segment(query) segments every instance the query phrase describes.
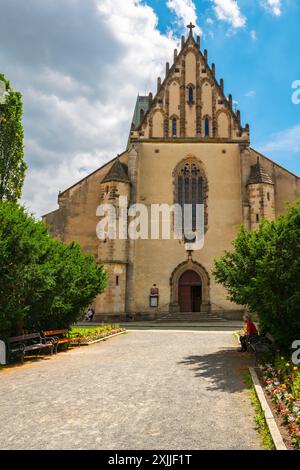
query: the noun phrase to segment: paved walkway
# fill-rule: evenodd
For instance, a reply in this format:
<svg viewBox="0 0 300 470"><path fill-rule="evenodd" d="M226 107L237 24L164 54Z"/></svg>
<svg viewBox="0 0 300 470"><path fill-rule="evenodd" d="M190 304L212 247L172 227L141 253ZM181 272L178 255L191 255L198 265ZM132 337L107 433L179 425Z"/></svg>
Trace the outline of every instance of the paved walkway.
<svg viewBox="0 0 300 470"><path fill-rule="evenodd" d="M105 342L59 354L54 357L28 363L22 366L0 371L0 449L212 449L260 449L259 440L254 428L249 396L243 382L243 373L250 357L237 353L232 333L225 331L149 331L133 331Z"/></svg>

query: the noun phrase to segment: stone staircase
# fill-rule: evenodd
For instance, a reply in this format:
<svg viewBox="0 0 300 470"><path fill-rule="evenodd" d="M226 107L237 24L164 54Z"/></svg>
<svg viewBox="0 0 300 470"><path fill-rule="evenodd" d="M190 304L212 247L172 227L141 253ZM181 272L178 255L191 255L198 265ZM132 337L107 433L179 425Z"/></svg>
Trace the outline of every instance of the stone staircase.
<svg viewBox="0 0 300 470"><path fill-rule="evenodd" d="M158 323L194 323L192 322L199 323L218 322L222 322L227 321L215 312L177 312L175 313L169 313L162 315L153 322Z"/></svg>

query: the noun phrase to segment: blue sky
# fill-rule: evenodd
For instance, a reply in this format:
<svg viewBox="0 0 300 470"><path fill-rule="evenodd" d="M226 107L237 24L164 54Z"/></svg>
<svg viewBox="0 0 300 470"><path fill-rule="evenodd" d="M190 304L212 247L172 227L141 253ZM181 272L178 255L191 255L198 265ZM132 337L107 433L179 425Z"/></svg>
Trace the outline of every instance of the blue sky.
<svg viewBox="0 0 300 470"><path fill-rule="evenodd" d="M24 106L25 152L28 169L24 190L23 200L27 207L38 216L56 208L57 194L124 150L127 141L136 95L155 90L157 76L164 76L165 62L172 61L173 49L179 45L181 34L187 34L186 24L193 20L201 34L202 49L208 48L209 63L216 63L217 77L225 79L225 93L232 94L241 112L243 123L250 123L252 146L296 174L300 175L300 106L292 103L292 83L300 78L300 55L298 49L300 34L300 0L42 0L0 0L0 70L23 95Z"/></svg>
<svg viewBox="0 0 300 470"><path fill-rule="evenodd" d="M225 93L233 93L233 99L237 101L242 114L243 123L248 122L251 127L251 145L265 152L277 162L298 175L300 174L300 105L293 104L291 99L293 82L300 79L300 57L299 50L300 28L300 2L295 0L276 2L280 7L280 13L264 7L263 2L252 0L237 1L240 13L245 19L245 26L233 27L229 21L221 21L216 14L214 2L207 0L194 0L197 23L202 31L202 49L208 49L209 62L215 62L218 76L225 79ZM147 3L153 7L159 18L158 28L165 33L171 28L181 34L182 28L175 14L166 6L166 2L159 0L148 0ZM284 145L286 136L291 138L290 145ZM298 126L293 133L290 130Z"/></svg>

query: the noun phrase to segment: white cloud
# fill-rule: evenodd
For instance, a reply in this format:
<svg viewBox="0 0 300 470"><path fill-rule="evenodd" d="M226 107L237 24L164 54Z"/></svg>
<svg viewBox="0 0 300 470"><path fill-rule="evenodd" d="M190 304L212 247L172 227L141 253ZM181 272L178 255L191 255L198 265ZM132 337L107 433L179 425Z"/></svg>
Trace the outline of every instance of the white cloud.
<svg viewBox="0 0 300 470"><path fill-rule="evenodd" d="M282 13L282 0L263 0L263 2L262 4L265 9L275 16L280 16Z"/></svg>
<svg viewBox="0 0 300 470"><path fill-rule="evenodd" d="M278 152L276 151L285 152L288 150L289 153L300 153L300 124L299 124L292 127L282 131L274 134L271 136L270 141L262 145L259 150L263 152Z"/></svg>
<svg viewBox="0 0 300 470"><path fill-rule="evenodd" d="M196 26L195 31L198 34L202 34L201 29L197 25L197 18L196 7L195 3L191 0L168 0L166 5L169 9L175 13L177 20L178 25L184 29L186 29L186 26L191 22Z"/></svg>
<svg viewBox="0 0 300 470"><path fill-rule="evenodd" d="M256 96L256 92L254 90L250 90L246 92L245 95L247 97L252 97Z"/></svg>
<svg viewBox="0 0 300 470"><path fill-rule="evenodd" d="M250 37L251 37L253 41L257 40L257 34L255 30L251 30L250 33Z"/></svg>
<svg viewBox="0 0 300 470"><path fill-rule="evenodd" d="M156 77L163 74L165 61L171 60L174 48L179 45L172 35L162 35L157 28L158 19L152 8L137 0L59 0L61 2L28 0L12 0L4 4L0 17L0 59L1 69L10 80L14 88L22 91L24 104L25 154L29 165L23 195L26 206L39 215L56 208L57 194L125 149L137 94L151 91L155 92ZM10 30L14 23L14 33Z"/></svg>
<svg viewBox="0 0 300 470"><path fill-rule="evenodd" d="M214 3L214 8L217 18L230 24L234 28L236 29L244 27L246 24L246 17L242 14L238 4L236 0L210 0Z"/></svg>

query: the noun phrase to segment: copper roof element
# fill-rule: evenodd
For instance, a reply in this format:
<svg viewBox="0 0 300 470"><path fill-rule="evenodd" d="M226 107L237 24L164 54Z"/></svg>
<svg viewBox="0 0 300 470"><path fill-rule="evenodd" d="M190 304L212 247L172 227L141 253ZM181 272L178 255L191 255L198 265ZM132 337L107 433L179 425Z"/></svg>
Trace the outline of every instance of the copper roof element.
<svg viewBox="0 0 300 470"><path fill-rule="evenodd" d="M257 157L257 162L256 164L251 166L251 170L247 185L252 184L257 184L262 183L275 185L271 178L268 174L264 169L260 163L259 157Z"/></svg>
<svg viewBox="0 0 300 470"><path fill-rule="evenodd" d="M128 169L127 165L120 162L119 158L117 158L112 166L104 178L103 177L102 183L116 181L130 183L130 181L128 175Z"/></svg>

